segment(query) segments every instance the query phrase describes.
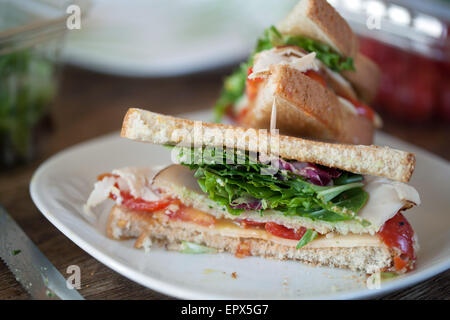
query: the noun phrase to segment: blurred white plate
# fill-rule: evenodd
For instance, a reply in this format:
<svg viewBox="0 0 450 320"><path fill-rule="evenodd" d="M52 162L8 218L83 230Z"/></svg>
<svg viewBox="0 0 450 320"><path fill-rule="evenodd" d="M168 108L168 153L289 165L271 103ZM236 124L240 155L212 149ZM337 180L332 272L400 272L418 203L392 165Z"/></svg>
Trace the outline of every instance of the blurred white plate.
<svg viewBox="0 0 450 320"><path fill-rule="evenodd" d="M122 138L116 133L69 148L54 156L41 165L32 178L30 190L33 201L46 218L69 238L99 261L126 277L143 285L171 296L190 299L312 299L321 298L342 299L363 298L387 293L422 281L450 267L450 166L448 162L418 148L384 134L377 134L377 144L387 145L414 152L417 158L417 167L411 183L421 193L423 205L406 213L418 236L421 248L418 254L417 270L382 284L380 289L367 289L362 275L350 271L308 266L293 261L276 261L255 257L239 259L230 254L200 255L191 255L154 248L148 253L133 248L133 241L114 241L105 236L105 221L112 203L105 204L99 211L99 220L88 222L82 212L82 207L90 192L98 174L125 166L150 166L170 164L170 151L164 147L134 142ZM210 112L188 114L191 119L208 120L212 117ZM237 272L237 280L230 275Z"/></svg>
<svg viewBox="0 0 450 320"><path fill-rule="evenodd" d="M203 71L224 66L244 60L253 48L262 31L282 18L293 7L297 0L278 1L274 0L250 0L246 1L232 0L173 0L169 1L151 0L92 0L92 6L88 13L81 12L82 21L81 30L68 30L66 45L61 55L66 62L102 72L130 76L171 76Z"/></svg>

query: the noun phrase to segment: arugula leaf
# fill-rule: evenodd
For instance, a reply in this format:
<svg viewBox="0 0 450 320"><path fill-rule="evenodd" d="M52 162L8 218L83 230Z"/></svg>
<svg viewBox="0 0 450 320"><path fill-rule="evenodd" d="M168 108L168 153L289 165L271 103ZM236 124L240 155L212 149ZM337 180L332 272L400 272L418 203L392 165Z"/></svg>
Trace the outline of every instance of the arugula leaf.
<svg viewBox="0 0 450 320"><path fill-rule="evenodd" d="M249 156L242 152L235 152L231 156L234 164L226 164L227 155L223 152L209 152L207 162L203 160L204 153L202 149L182 148L179 152L181 163L195 171L195 176L202 191L208 194L210 199L227 208L228 212L234 215L239 215L245 210L252 209L262 211L269 209L279 211L288 216L298 216L307 217L314 220L320 220L333 222L355 219L356 213L364 206L368 197L367 193L363 190L361 181L347 184L334 186L317 186L309 182L303 177L286 170L281 170L282 180L279 173L273 175L261 174L269 165L255 162ZM346 173L349 178L356 174ZM242 163L236 163L239 157ZM195 158L196 162L191 161Z"/></svg>
<svg viewBox="0 0 450 320"><path fill-rule="evenodd" d="M358 182L362 181L363 179L364 178L360 175L355 175L351 173L345 172L343 172L339 177L334 180L334 184L337 185L341 185L349 183Z"/></svg>
<svg viewBox="0 0 450 320"><path fill-rule="evenodd" d="M283 37L279 31L273 26L272 26L267 29L264 32L262 37L258 39L257 43L254 54L255 53L270 49L277 46L285 45L284 40L283 42Z"/></svg>
<svg viewBox="0 0 450 320"><path fill-rule="evenodd" d="M225 78L223 87L219 98L214 107L214 122L220 122L227 109L238 101L244 94L247 76L248 68L252 66L254 55L259 52L270 49L274 47L285 45L295 45L309 52L316 52L316 57L323 62L326 66L335 71L354 70L353 59L348 57L346 58L342 56L329 46L316 40L300 36L296 36L282 35L273 25L265 30L262 37L258 39L254 50L246 63L242 63L231 75Z"/></svg>
<svg viewBox="0 0 450 320"><path fill-rule="evenodd" d="M318 197L323 199L323 200L327 202L332 200L338 196L340 194L345 191L358 187L362 187L364 183L356 182L355 183L351 183L338 186L333 186L321 191L317 192Z"/></svg>
<svg viewBox="0 0 450 320"><path fill-rule="evenodd" d="M283 35L273 26L265 30L263 37L258 40L255 50L252 55L249 63L251 66L254 54L261 51L270 49L274 47L286 45L292 45L297 46L309 52L316 52L316 57L323 62L326 66L335 71L354 70L353 59L349 57L344 57L336 51L330 46L321 42L302 36Z"/></svg>
<svg viewBox="0 0 450 320"><path fill-rule="evenodd" d="M364 191L362 187L352 189L342 193L338 201L334 202L335 205L339 207L343 207L355 213L362 209L362 208L366 203L368 199L368 193Z"/></svg>
<svg viewBox="0 0 450 320"><path fill-rule="evenodd" d="M180 252L190 254L199 254L212 253L216 253L217 251L213 248L208 247L191 242L183 240L180 248Z"/></svg>
<svg viewBox="0 0 450 320"><path fill-rule="evenodd" d="M335 51L329 46L323 43L305 37L299 36L286 36L284 42L285 40L285 45L294 45L300 47L309 52L316 52L316 57L320 60L327 66L331 69L337 71L350 70L354 70L353 59L349 57L345 58Z"/></svg>
<svg viewBox="0 0 450 320"><path fill-rule="evenodd" d="M247 76L247 71L250 65L249 63L242 63L231 75L225 78L223 87L219 98L214 107L214 122L220 122L222 118L225 113L227 108L237 102L242 96L244 94Z"/></svg>
<svg viewBox="0 0 450 320"><path fill-rule="evenodd" d="M315 239L317 236L317 232L310 229L308 229L297 244L296 249L298 249L304 246Z"/></svg>
<svg viewBox="0 0 450 320"><path fill-rule="evenodd" d="M381 281L385 281L390 280L398 276L400 274L398 274L394 272L380 272L380 275Z"/></svg>

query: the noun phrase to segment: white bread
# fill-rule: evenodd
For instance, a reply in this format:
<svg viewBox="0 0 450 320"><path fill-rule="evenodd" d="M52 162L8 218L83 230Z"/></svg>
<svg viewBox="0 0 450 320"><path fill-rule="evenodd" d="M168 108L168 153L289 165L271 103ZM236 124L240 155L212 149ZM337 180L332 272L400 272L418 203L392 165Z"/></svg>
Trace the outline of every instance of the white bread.
<svg viewBox="0 0 450 320"><path fill-rule="evenodd" d="M380 176L403 182L408 182L414 170L415 164L415 158L414 154L386 147L372 146L335 144L315 141L281 135L273 136L269 134L260 136L255 129L245 128L221 124L205 123L163 115L140 109L130 108L125 116L122 127L121 136L138 141L159 144L177 144L192 145L194 136L201 139L195 142L206 146L244 149L253 152L260 152L262 144L274 149L273 143L279 142L278 155L283 158L315 163L356 173L368 175Z"/></svg>
<svg viewBox="0 0 450 320"><path fill-rule="evenodd" d="M285 19L282 20L277 27L281 33L289 35L302 35L322 42L330 46L345 57L350 57L354 58L359 50L358 45L358 40L348 24L330 4L325 0L301 0L290 12Z"/></svg>
<svg viewBox="0 0 450 320"><path fill-rule="evenodd" d="M370 145L373 141L374 126L371 121L348 110L338 99L334 92L297 70L286 65L273 65L269 76L261 83L256 99L249 106L249 110L240 121L243 126L254 128L269 128L273 102L276 98L277 118L277 126L282 134L301 137L310 137L318 140L343 143Z"/></svg>
<svg viewBox="0 0 450 320"><path fill-rule="evenodd" d="M111 211L107 226L107 234L110 238L118 240L122 239L137 238L135 245L136 248L150 249L151 245L157 243L165 246L170 250L179 250L182 241L188 241L207 246L221 252L236 253L239 247L246 246L249 250L251 255L282 260L297 260L308 264L351 269L357 271L362 271L366 273L375 273L386 269L392 266L392 252L385 246L363 246L320 248L296 248L271 241L253 238L245 238L219 235L214 228L201 228L197 225L170 219L162 215L152 215L144 212L134 211L115 205Z"/></svg>

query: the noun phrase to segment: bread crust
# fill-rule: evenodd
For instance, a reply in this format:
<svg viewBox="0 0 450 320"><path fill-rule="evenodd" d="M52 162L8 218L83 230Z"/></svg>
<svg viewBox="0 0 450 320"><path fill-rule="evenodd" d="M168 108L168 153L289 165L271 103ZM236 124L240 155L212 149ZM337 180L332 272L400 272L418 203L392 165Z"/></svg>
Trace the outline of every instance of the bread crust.
<svg viewBox="0 0 450 320"><path fill-rule="evenodd" d="M249 110L240 121L243 126L254 128L269 128L273 102L276 98L277 114L277 128L280 128L280 133L299 137L309 137L324 141L368 145L373 142L374 126L372 122L365 118L353 113L344 107L332 91L299 71L286 65L276 65L271 67L271 76L261 84L256 101L249 105Z"/></svg>
<svg viewBox="0 0 450 320"><path fill-rule="evenodd" d="M403 182L408 182L414 170L415 164L415 158L414 154L386 147L338 144L314 141L282 135L273 136L269 133L253 129L221 124L205 123L163 115L140 109L130 108L125 117L122 127L121 136L137 141L159 144L167 144L176 145L181 143L185 145L193 145L193 137L197 137L201 140L195 142L203 145L243 149L258 153L264 142L268 142L268 148L274 149L277 143L279 147L277 154L283 158L315 163L356 173L368 175L380 176Z"/></svg>
<svg viewBox="0 0 450 320"><path fill-rule="evenodd" d="M343 77L350 81L355 90L362 101L369 104L373 101L377 93L380 82L381 76L381 72L379 68L376 63L366 56L359 52L354 60L355 71L347 70L341 72Z"/></svg>
<svg viewBox="0 0 450 320"><path fill-rule="evenodd" d="M156 218L147 213L130 210L116 205L112 208L107 227L107 237L117 240L136 238L135 247L149 250L148 246L155 243L163 245L169 250L180 250L181 241L188 241L213 248L220 252L228 252L234 254L243 244L248 248L251 255L280 260L294 260L313 265L343 268L370 273L378 272L389 268L392 264L392 254L387 247L369 247L361 246L336 248L303 248L299 249L267 240L252 238L243 238L219 235L208 228L197 228L195 224L172 220L162 215Z"/></svg>
<svg viewBox="0 0 450 320"><path fill-rule="evenodd" d="M330 4L324 0L301 0L287 16L277 27L282 33L290 35L302 35L326 43L342 54L346 57L355 57L358 51L358 39L348 24Z"/></svg>

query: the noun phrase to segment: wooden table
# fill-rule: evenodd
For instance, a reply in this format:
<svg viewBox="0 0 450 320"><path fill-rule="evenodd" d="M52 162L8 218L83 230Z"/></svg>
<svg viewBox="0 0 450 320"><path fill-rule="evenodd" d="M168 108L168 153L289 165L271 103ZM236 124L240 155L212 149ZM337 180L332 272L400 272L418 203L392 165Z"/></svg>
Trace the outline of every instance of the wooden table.
<svg viewBox="0 0 450 320"><path fill-rule="evenodd" d="M221 79L229 70L187 77L163 79L142 79L117 77L98 74L66 66L62 73L61 85L54 109L55 129L46 146L41 157L29 165L0 173L0 202L61 273L66 276L66 267L75 264L81 267L82 287L80 292L86 299L167 299L168 297L139 285L118 274L100 263L73 243L51 224L35 207L30 197L28 189L31 176L39 164L53 154L69 146L119 129L124 114L128 107L146 107L154 111L169 114L173 114L210 108L217 97L221 86ZM387 121L384 131L416 144L450 160L450 126L445 124L436 124L414 127L407 125L401 125ZM450 299L450 270L408 289L390 294L383 298L390 299ZM3 263L0 263L0 299L29 299L28 295L15 279Z"/></svg>

